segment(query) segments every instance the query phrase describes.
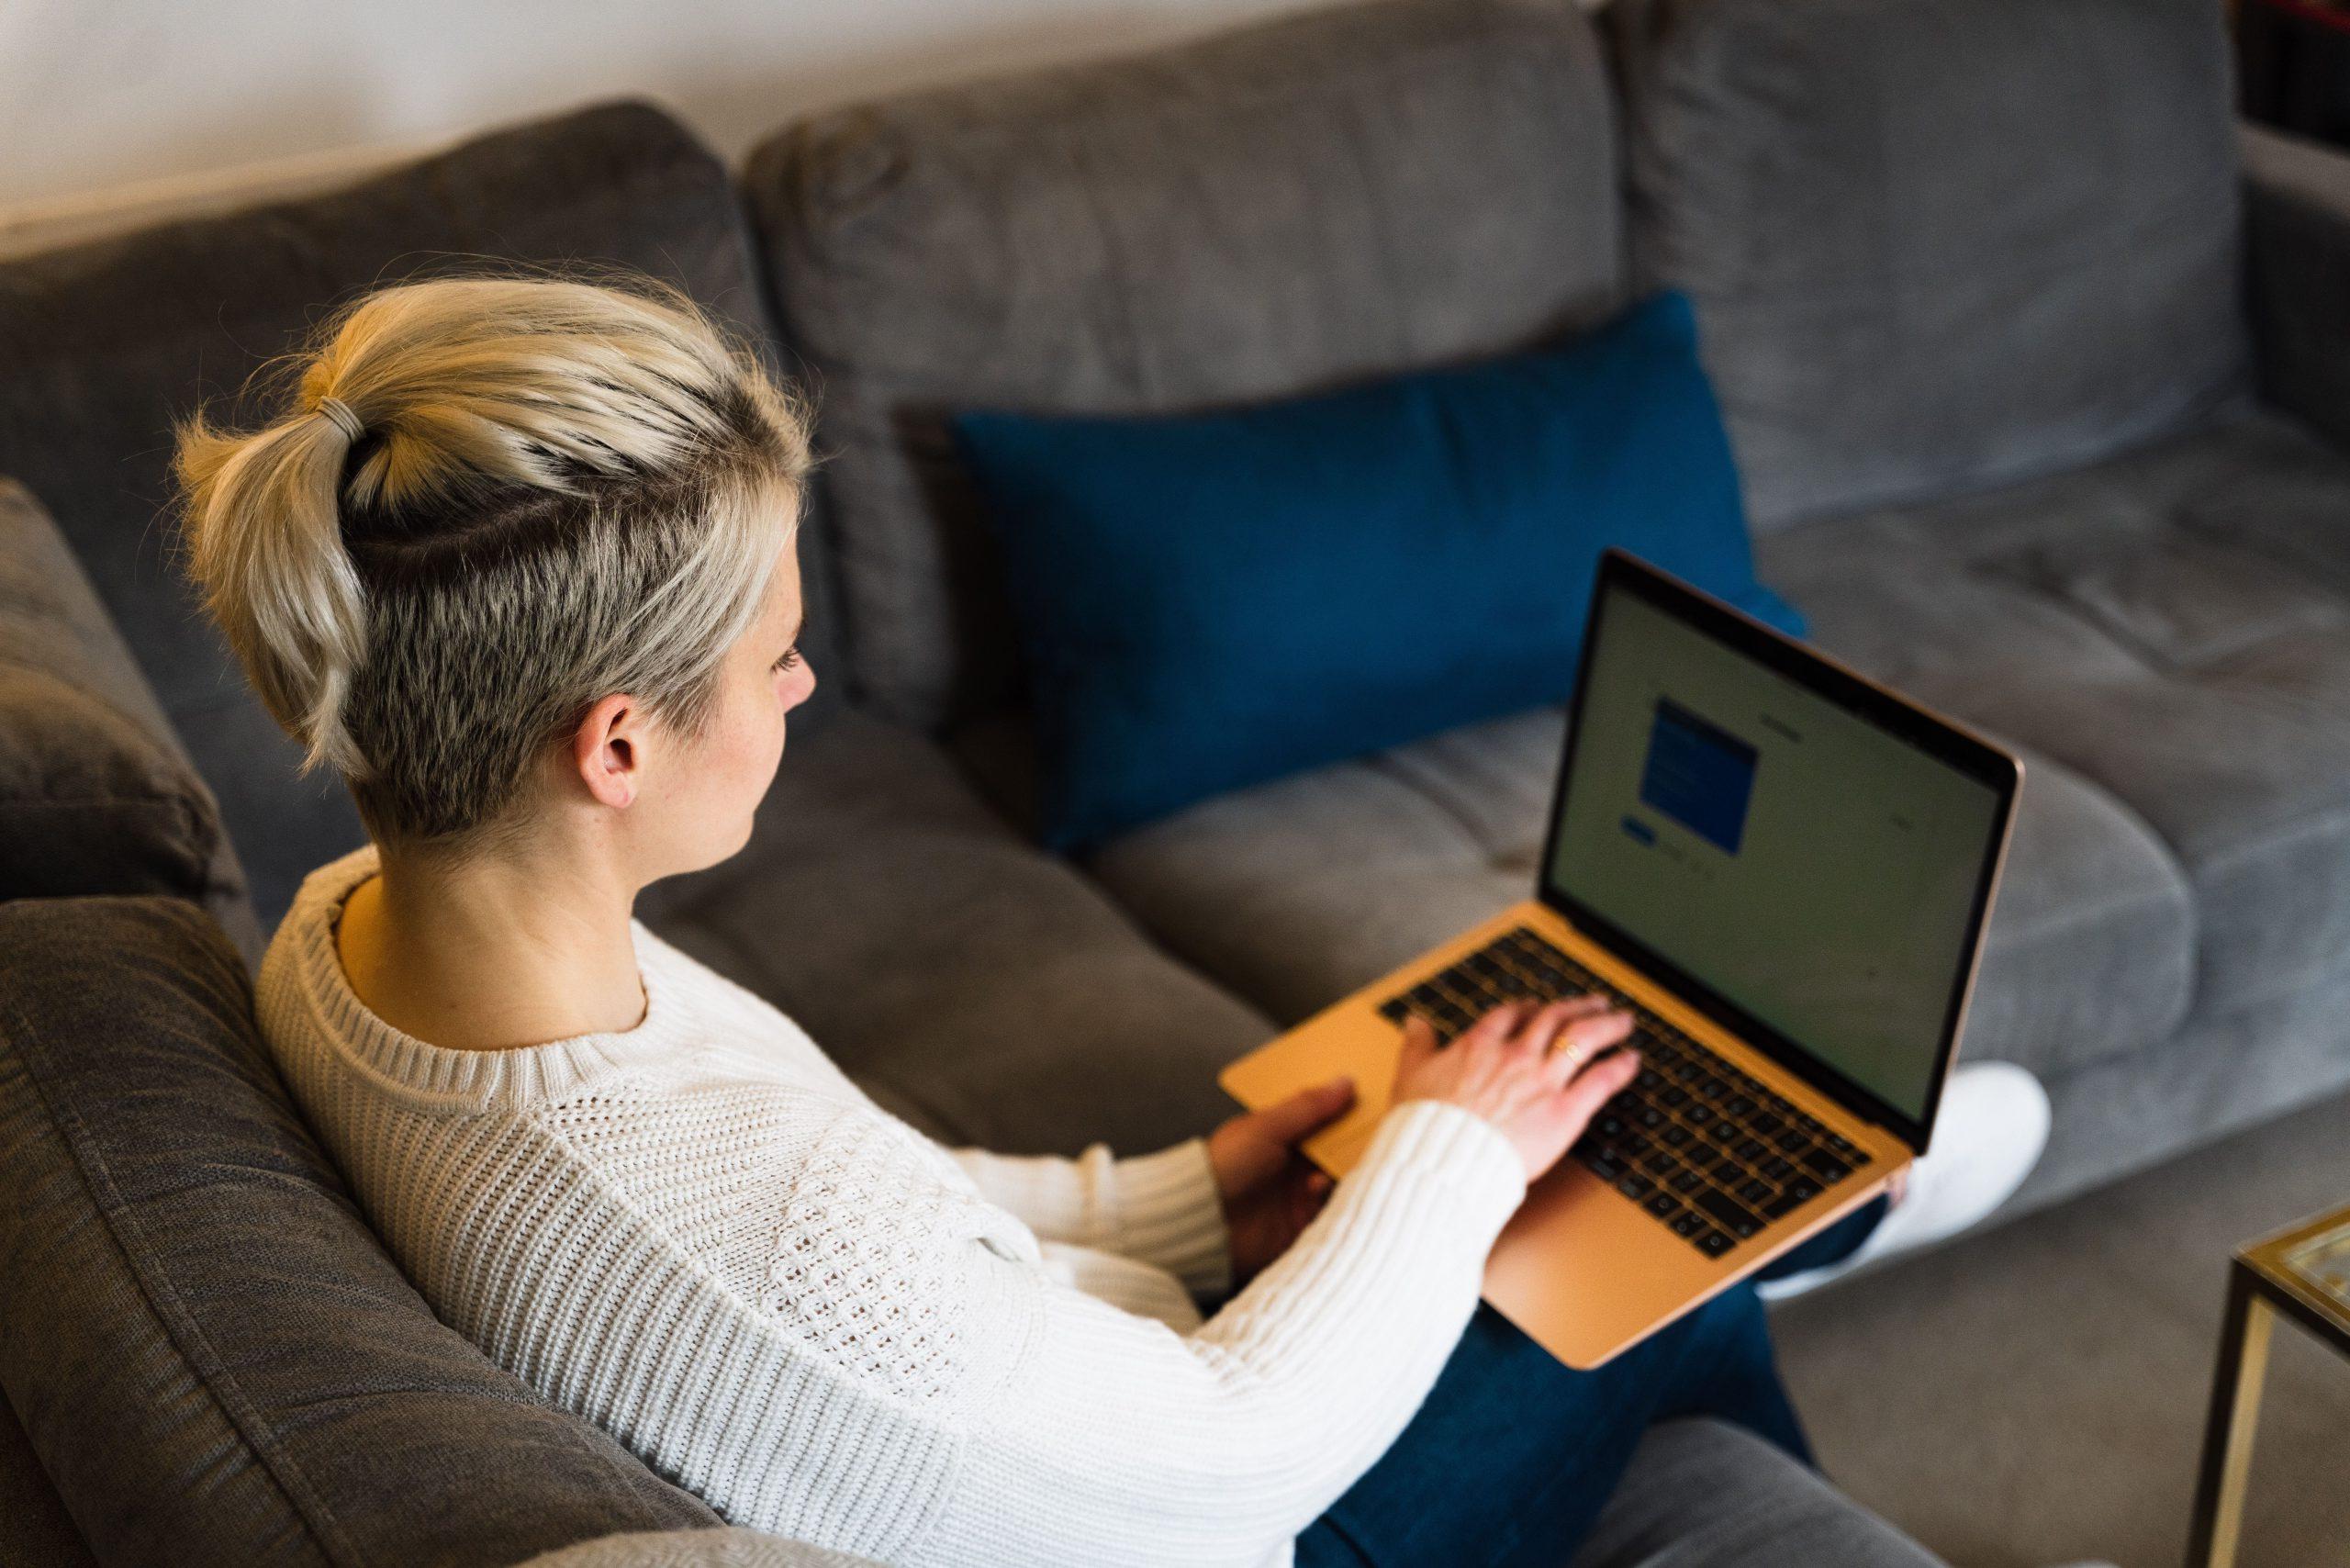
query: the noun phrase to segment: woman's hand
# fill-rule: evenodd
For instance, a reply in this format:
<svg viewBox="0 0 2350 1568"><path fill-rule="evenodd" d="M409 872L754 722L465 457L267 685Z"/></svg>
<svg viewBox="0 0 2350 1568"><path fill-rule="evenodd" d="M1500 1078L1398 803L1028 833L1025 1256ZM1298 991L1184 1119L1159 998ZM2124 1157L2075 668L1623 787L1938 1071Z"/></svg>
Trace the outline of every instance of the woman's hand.
<svg viewBox="0 0 2350 1568"><path fill-rule="evenodd" d="M1629 1035L1631 1016L1595 995L1556 1001L1537 1010L1527 1003L1507 1003L1477 1021L1448 1048L1438 1050L1431 1026L1416 1014L1406 1017L1393 1099L1432 1098L1458 1104L1494 1124L1518 1151L1530 1182L1548 1170L1582 1133L1599 1107L1628 1085L1639 1068L1637 1054L1628 1048L1595 1060ZM1296 1148L1304 1138L1344 1114L1354 1103L1354 1084L1342 1077L1224 1122L1206 1139L1229 1228L1233 1282L1236 1290L1286 1249L1320 1210L1334 1183Z"/></svg>
<svg viewBox="0 0 2350 1568"><path fill-rule="evenodd" d="M1286 1249L1323 1206L1332 1187L1331 1179L1296 1148L1299 1141L1344 1114L1355 1100L1353 1081L1342 1077L1300 1092L1274 1104L1227 1119L1207 1137L1207 1148L1219 1187L1229 1234L1233 1289L1237 1290Z"/></svg>
<svg viewBox="0 0 2350 1568"><path fill-rule="evenodd" d="M1526 1002L1506 1003L1482 1017L1440 1050L1431 1026L1416 1014L1406 1017L1393 1099L1431 1098L1460 1105L1495 1125L1519 1151L1529 1183L1546 1172L1578 1137L1601 1106L1628 1085L1639 1071L1638 1053L1628 1048L1597 1059L1628 1036L1633 1024L1629 1014L1597 995L1567 998L1535 1008Z"/></svg>

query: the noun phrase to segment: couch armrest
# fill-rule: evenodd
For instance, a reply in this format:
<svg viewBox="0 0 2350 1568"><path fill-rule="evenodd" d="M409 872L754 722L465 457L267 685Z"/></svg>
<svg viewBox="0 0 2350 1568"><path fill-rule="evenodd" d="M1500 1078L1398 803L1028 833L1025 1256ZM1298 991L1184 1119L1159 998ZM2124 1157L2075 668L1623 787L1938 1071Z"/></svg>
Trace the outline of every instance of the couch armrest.
<svg viewBox="0 0 2350 1568"><path fill-rule="evenodd" d="M2261 394L2266 401L2306 421L2339 446L2350 449L2350 153L2248 123L2238 128L2244 168L2247 276Z"/></svg>
<svg viewBox="0 0 2350 1568"><path fill-rule="evenodd" d="M1818 1474L1745 1429L1707 1418L1664 1421L1649 1431L1572 1568L1939 1568L1942 1561L1832 1486Z"/></svg>
<svg viewBox="0 0 2350 1568"><path fill-rule="evenodd" d="M63 537L30 492L14 480L0 476L0 900L161 893L195 900L211 912L252 962L263 946L241 866L228 840L213 794L196 774L168 719Z"/></svg>
<svg viewBox="0 0 2350 1568"><path fill-rule="evenodd" d="M881 1568L870 1560L737 1528L616 1535L585 1542L532 1559L520 1568Z"/></svg>

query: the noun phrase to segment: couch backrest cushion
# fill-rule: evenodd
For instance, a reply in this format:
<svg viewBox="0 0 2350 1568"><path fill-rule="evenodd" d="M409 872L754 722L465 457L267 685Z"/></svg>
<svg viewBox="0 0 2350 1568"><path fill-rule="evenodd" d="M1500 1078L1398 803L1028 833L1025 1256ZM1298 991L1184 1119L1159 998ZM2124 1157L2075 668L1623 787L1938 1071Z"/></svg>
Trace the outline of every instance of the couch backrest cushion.
<svg viewBox="0 0 2350 1568"><path fill-rule="evenodd" d="M946 415L970 405L1052 414L1188 410L1281 395L1521 346L1605 315L1618 300L1620 232L1613 109L1595 39L1574 0L1382 0L1279 21L1143 57L990 82L831 113L788 131L754 152L744 178L789 339L819 375L825 492L856 692L892 717L930 727L1006 705L1017 689L1016 638L975 492L953 455Z"/></svg>
<svg viewBox="0 0 2350 1568"><path fill-rule="evenodd" d="M283 1564L505 1565L571 1542L621 1531L707 1527L719 1522L706 1506L658 1479L598 1429L546 1405L440 1322L391 1264L290 1106L258 1042L244 970L215 924L191 903L151 897L0 904L0 1386L100 1562L272 1568Z"/></svg>
<svg viewBox="0 0 2350 1568"><path fill-rule="evenodd" d="M2239 200L2221 6L2204 0L1621 0L1609 12L1622 62L1635 274L1692 294L1757 527L2069 467L2192 420L2244 390L2248 351L2239 286Z"/></svg>
<svg viewBox="0 0 2350 1568"><path fill-rule="evenodd" d="M209 791L196 775L133 659L68 547L35 498L20 483L0 476L0 901L91 894L171 894L201 902L235 935L248 958L258 958L258 927L244 894L244 879Z"/></svg>
<svg viewBox="0 0 2350 1568"><path fill-rule="evenodd" d="M614 263L666 277L747 332L766 338L766 315L725 168L680 125L649 106L618 103L497 133L333 194L162 227L73 249L0 263L0 470L25 480L56 515L221 804L263 922L273 924L308 869L360 842L360 826L340 782L322 773L297 778L298 749L277 731L180 578L166 507L172 421L204 398L235 394L262 360L286 351L323 311L374 285L498 262ZM811 602L811 657L822 668L826 567L802 554Z"/></svg>

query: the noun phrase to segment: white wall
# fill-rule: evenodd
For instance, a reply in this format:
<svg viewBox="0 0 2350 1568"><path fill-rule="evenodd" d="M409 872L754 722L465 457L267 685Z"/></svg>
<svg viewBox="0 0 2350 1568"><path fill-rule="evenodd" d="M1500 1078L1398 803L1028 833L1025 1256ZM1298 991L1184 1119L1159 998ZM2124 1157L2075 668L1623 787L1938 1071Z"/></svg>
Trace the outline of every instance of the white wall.
<svg viewBox="0 0 2350 1568"><path fill-rule="evenodd" d="M204 205L207 192L293 188L486 126L620 94L649 95L671 106L730 159L791 116L865 96L1035 63L1102 55L1208 32L1255 17L1304 8L1319 0L676 0L666 5L588 0L0 0L0 230L71 232L113 226L105 217Z"/></svg>

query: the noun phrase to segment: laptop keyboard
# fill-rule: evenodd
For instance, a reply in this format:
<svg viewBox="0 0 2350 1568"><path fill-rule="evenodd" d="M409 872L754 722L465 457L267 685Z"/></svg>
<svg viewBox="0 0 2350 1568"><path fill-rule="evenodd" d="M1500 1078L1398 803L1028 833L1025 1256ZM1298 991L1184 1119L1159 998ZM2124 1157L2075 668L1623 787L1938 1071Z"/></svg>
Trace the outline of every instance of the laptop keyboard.
<svg viewBox="0 0 2350 1568"><path fill-rule="evenodd" d="M1494 1006L1517 1000L1547 1001L1589 991L1606 995L1635 1018L1631 1043L1644 1058L1638 1079L1605 1105L1570 1153L1661 1224L1709 1257L1722 1257L1769 1224L1872 1161L1869 1154L1576 962L1524 925L1379 1007L1382 1014L1398 1025L1412 1012L1428 1019L1439 1044L1448 1044Z"/></svg>

